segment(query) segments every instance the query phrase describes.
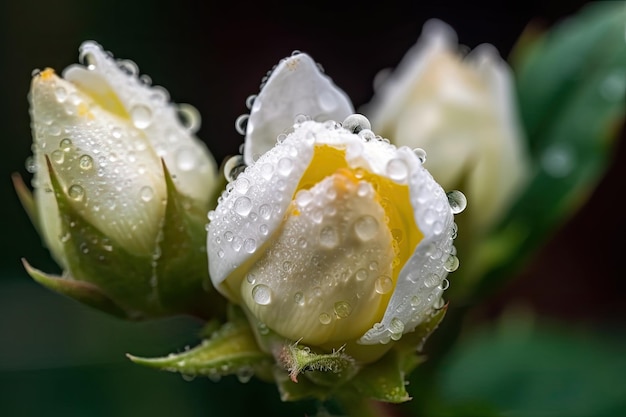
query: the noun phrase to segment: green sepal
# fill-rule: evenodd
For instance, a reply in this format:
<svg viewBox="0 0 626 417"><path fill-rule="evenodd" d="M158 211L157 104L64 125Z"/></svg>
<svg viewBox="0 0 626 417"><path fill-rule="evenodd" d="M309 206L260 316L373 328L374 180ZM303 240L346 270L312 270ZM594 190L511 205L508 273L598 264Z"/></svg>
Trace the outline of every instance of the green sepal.
<svg viewBox="0 0 626 417"><path fill-rule="evenodd" d="M146 315L161 315L162 311L153 283L152 260L150 256L142 256L130 254L86 220L69 201L67 196L47 155L46 160L52 190L55 194L61 221L61 228L64 256L69 270L66 274L79 281L89 282L124 310L128 319L142 318Z"/></svg>
<svg viewBox="0 0 626 417"><path fill-rule="evenodd" d="M158 279L158 285L162 304L172 311L185 311L191 314L207 319L216 317L223 318L225 314L226 301L213 287L208 274L208 259L206 247L206 228L208 207L200 207L186 196L178 192L173 179L163 159L162 164L165 180L167 196L167 203L162 228L157 242L160 252L160 256L156 262L155 275Z"/></svg>
<svg viewBox="0 0 626 417"><path fill-rule="evenodd" d="M126 312L117 305L109 298L96 286L88 282L76 280L66 276L59 276L47 274L33 267L24 259L21 260L28 274L37 282L47 288L63 295L71 298L97 309L112 315L122 318L126 318Z"/></svg>
<svg viewBox="0 0 626 417"><path fill-rule="evenodd" d="M274 380L277 386L281 400L285 402L292 402L310 399L316 399L320 401L325 401L332 397L332 391L327 387L318 385L308 378L300 378L297 383L292 380L288 372L286 372L282 367L275 367L274 372Z"/></svg>
<svg viewBox="0 0 626 417"><path fill-rule="evenodd" d="M393 349L379 360L364 367L355 378L350 381L350 388L355 390L360 396L374 400L392 403L402 403L410 400L411 398L406 389L406 376L408 373L407 368L411 369L415 365L420 362L420 357L414 352L410 355L413 357L409 359L406 354L403 354Z"/></svg>
<svg viewBox="0 0 626 417"><path fill-rule="evenodd" d="M237 312L238 308L231 306L229 317L229 321L225 323L208 338L202 340L200 344L193 348L184 352L171 354L158 358L146 358L127 354L128 358L136 364L171 372L176 372L188 377L205 376L214 379L229 375L235 375L242 379L248 379L253 375L265 380L271 377L271 372L274 362L272 356L260 350L248 323L241 314Z"/></svg>
<svg viewBox="0 0 626 417"><path fill-rule="evenodd" d="M179 314L188 314L208 319L212 317L224 319L226 300L211 287L208 272L205 228L206 216L205 207L199 207L186 197L178 193L167 168L163 163L167 194L165 211L160 232L155 239L155 249L153 254L137 254L131 253L86 220L82 212L90 209L70 201L50 161L46 156L47 167L60 216L62 249L67 279L89 283L116 306L125 312L124 317L131 319L144 319ZM92 306L109 313L111 309L101 309L106 303L86 302ZM61 291L61 287L57 285L48 287ZM85 297L72 297L86 303ZM71 297L72 291L65 291ZM64 287L68 287L69 283L64 283Z"/></svg>
<svg viewBox="0 0 626 417"><path fill-rule="evenodd" d="M31 222L39 234L41 234L41 231L38 219L37 208L31 191L27 187L19 173L13 173L11 178L15 190L19 200L23 208L27 214Z"/></svg>

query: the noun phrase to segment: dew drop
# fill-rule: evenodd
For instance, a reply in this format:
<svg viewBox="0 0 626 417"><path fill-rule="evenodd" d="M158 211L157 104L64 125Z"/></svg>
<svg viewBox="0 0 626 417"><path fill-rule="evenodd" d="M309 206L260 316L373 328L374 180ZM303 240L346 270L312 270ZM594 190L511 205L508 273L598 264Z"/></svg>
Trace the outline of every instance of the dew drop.
<svg viewBox="0 0 626 417"><path fill-rule="evenodd" d="M293 168L293 161L287 157L283 157L278 161L277 166L277 170L280 174L284 176L288 176L291 172Z"/></svg>
<svg viewBox="0 0 626 417"><path fill-rule="evenodd" d="M365 215L360 217L355 221L354 225L354 229L357 236L360 240L364 241L368 241L372 239L376 236L378 231L379 225L378 221L373 216L369 215Z"/></svg>
<svg viewBox="0 0 626 417"><path fill-rule="evenodd" d="M427 276L424 281L424 285L428 288L432 288L440 284L441 282L441 277L438 275L433 273Z"/></svg>
<svg viewBox="0 0 626 417"><path fill-rule="evenodd" d="M457 270L459 266L459 258L454 255L450 254L446 259L444 263L444 269L449 272L453 272Z"/></svg>
<svg viewBox="0 0 626 417"><path fill-rule="evenodd" d="M249 118L249 114L243 114L239 116L238 116L235 122L235 128L237 132L241 135L245 135Z"/></svg>
<svg viewBox="0 0 626 417"><path fill-rule="evenodd" d="M323 247L329 249L335 248L339 243L339 235L337 231L334 227L330 226L326 226L321 230L319 238L319 244Z"/></svg>
<svg viewBox="0 0 626 417"><path fill-rule="evenodd" d="M188 131L192 133L197 132L200 127L201 123L201 117L199 111L192 105L183 103L178 105L177 114L180 121L184 128Z"/></svg>
<svg viewBox="0 0 626 417"><path fill-rule="evenodd" d="M342 124L344 128L352 133L358 134L361 131L365 129L371 129L371 124L369 120L364 115L360 114L353 114L346 117Z"/></svg>
<svg viewBox="0 0 626 417"><path fill-rule="evenodd" d="M393 317L389 324L389 331L393 334L401 334L404 332L405 326L404 322L400 319L396 317Z"/></svg>
<svg viewBox="0 0 626 417"><path fill-rule="evenodd" d="M65 152L71 151L72 143L71 139L67 138L63 138L59 143L59 148Z"/></svg>
<svg viewBox="0 0 626 417"><path fill-rule="evenodd" d="M387 164L386 169L387 174L392 180L397 181L403 181L407 178L408 172L408 168L404 160L396 158L390 160Z"/></svg>
<svg viewBox="0 0 626 417"><path fill-rule="evenodd" d="M331 317L329 314L325 313L321 313L319 316L319 319L320 323L325 325L330 323L331 321Z"/></svg>
<svg viewBox="0 0 626 417"><path fill-rule="evenodd" d="M358 136L365 141L370 141L375 139L376 137L375 133L372 130L368 129L362 129L362 130L358 132Z"/></svg>
<svg viewBox="0 0 626 417"><path fill-rule="evenodd" d="M248 238L244 240L243 244L243 248L245 252L250 253L254 253L256 250L256 240L252 238Z"/></svg>
<svg viewBox="0 0 626 417"><path fill-rule="evenodd" d="M69 197L76 201L82 201L84 197L85 193L85 192L82 186L76 184L69 186L68 193Z"/></svg>
<svg viewBox="0 0 626 417"><path fill-rule="evenodd" d="M305 304L305 299L303 294L301 293L303 292L296 292L294 295L294 301L297 305L302 306Z"/></svg>
<svg viewBox="0 0 626 417"><path fill-rule="evenodd" d="M453 214L457 214L462 212L466 208L467 204L467 200L465 196L462 192L457 190L454 190L447 193L448 202Z"/></svg>
<svg viewBox="0 0 626 417"><path fill-rule="evenodd" d="M449 287L449 280L446 278L444 278L441 283L439 287L440 287L440 289L444 291L448 289Z"/></svg>
<svg viewBox="0 0 626 417"><path fill-rule="evenodd" d="M114 138L118 139L122 137L122 131L119 127L115 127L111 129L111 134Z"/></svg>
<svg viewBox="0 0 626 417"><path fill-rule="evenodd" d="M362 281L366 280L368 276L368 271L362 268L358 270L357 271L355 275L357 281Z"/></svg>
<svg viewBox="0 0 626 417"><path fill-rule="evenodd" d="M58 164L62 164L64 161L65 153L59 149L56 149L58 150L54 150L51 154L51 160Z"/></svg>
<svg viewBox="0 0 626 417"><path fill-rule="evenodd" d="M252 109L253 104L257 97L256 93L251 95L249 95L246 99L245 104L248 109Z"/></svg>
<svg viewBox="0 0 626 417"><path fill-rule="evenodd" d="M250 212L252 208L252 203L251 201L248 197L242 196L240 197L239 197L235 200L233 208L236 213L242 216L247 216Z"/></svg>
<svg viewBox="0 0 626 417"><path fill-rule="evenodd" d="M230 182L234 181L238 176L239 174L245 170L246 166L243 159L243 155L236 155L229 158L224 164L224 175L227 181Z"/></svg>
<svg viewBox="0 0 626 417"><path fill-rule="evenodd" d="M29 173L34 174L37 170L37 165L35 161L35 159L32 155L28 157L27 157L25 161L25 168Z"/></svg>
<svg viewBox="0 0 626 417"><path fill-rule="evenodd" d="M83 154L79 159L79 168L85 171L89 170L93 168L94 162L91 156L89 155Z"/></svg>
<svg viewBox="0 0 626 417"><path fill-rule="evenodd" d="M136 105L130 109L130 115L134 126L139 129L145 129L151 124L152 120L152 112L147 106L143 105Z"/></svg>
<svg viewBox="0 0 626 417"><path fill-rule="evenodd" d="M413 151L423 165L426 161L427 155L424 149L420 148L414 148Z"/></svg>
<svg viewBox="0 0 626 417"><path fill-rule="evenodd" d="M379 277L375 283L375 291L379 294L385 294L389 293L392 289L393 287L393 283L392 279L388 276L383 275Z"/></svg>
<svg viewBox="0 0 626 417"><path fill-rule="evenodd" d="M191 148L183 147L178 150L176 154L176 166L182 171L190 171L197 167L197 158L195 153Z"/></svg>
<svg viewBox="0 0 626 417"><path fill-rule="evenodd" d="M55 88L54 92L56 99L59 103L63 103L67 98L67 92L64 87L63 87L60 86Z"/></svg>
<svg viewBox="0 0 626 417"><path fill-rule="evenodd" d="M140 197L145 203L153 199L154 193L153 189L149 186L145 186L140 189Z"/></svg>
<svg viewBox="0 0 626 417"><path fill-rule="evenodd" d="M337 318L342 319L342 318L346 318L351 314L352 310L352 306L346 301L339 301L334 304L334 312Z"/></svg>
<svg viewBox="0 0 626 417"><path fill-rule="evenodd" d="M565 177L571 173L575 165L575 159L572 150L567 146L560 144L555 144L545 150L541 156L541 164L544 170L550 175L557 178L561 178Z"/></svg>
<svg viewBox="0 0 626 417"><path fill-rule="evenodd" d="M257 284L259 285L254 286L252 290L252 297L255 302L260 305L267 305L271 303L272 295L271 289L267 285L261 284Z"/></svg>

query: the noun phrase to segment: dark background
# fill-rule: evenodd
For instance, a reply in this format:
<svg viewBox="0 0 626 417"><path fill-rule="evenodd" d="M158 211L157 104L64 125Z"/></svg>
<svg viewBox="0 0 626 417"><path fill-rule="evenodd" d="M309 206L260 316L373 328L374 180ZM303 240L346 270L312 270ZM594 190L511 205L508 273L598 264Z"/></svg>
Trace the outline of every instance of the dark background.
<svg viewBox="0 0 626 417"><path fill-rule="evenodd" d="M16 198L9 175L16 171L29 178L23 163L31 151L27 95L32 70L49 66L59 71L77 61L80 42L93 39L120 58L132 59L158 85L166 87L175 102L192 104L201 112L203 123L198 135L208 144L218 162L238 149L242 139L235 131L234 120L245 111L245 97L258 91L261 77L280 59L296 49L309 53L352 99L356 107L368 101L372 93L372 81L378 70L395 66L419 36L424 21L433 17L442 19L457 31L460 42L472 48L483 42L493 43L505 58L527 24L535 18L549 26L586 4L581 1L557 2L537 1L488 3L384 1L368 5L364 2L257 2L252 5L230 2L180 0L175 2L106 0L0 1L0 105L2 221L0 299L0 416L188 416L215 415L208 410L223 410L228 402L228 416L259 414L264 407L279 407L275 389L253 381L245 386L228 377L218 385L208 380L183 381L180 376L143 369L128 362L123 354L162 355L194 343L198 323L182 318L141 324L119 322L52 293L32 282L19 263L24 256L35 266L49 272L56 269ZM625 316L621 241L626 232L626 220L620 209L626 159L623 139L617 148L612 166L585 206L561 228L527 268L475 314L488 320L512 303L522 301L535 307L540 317L556 319L578 327L621 329ZM303 415L302 406L284 406L291 415Z"/></svg>

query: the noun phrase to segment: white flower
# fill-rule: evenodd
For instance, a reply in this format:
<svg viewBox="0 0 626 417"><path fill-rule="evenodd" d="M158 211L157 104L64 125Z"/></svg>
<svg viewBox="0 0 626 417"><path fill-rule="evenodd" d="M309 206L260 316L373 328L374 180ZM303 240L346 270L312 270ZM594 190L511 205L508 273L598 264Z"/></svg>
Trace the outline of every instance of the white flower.
<svg viewBox="0 0 626 417"><path fill-rule="evenodd" d="M151 86L147 76L139 76L137 67L132 61L115 59L94 42L84 42L80 48L80 59L86 65L73 65L63 70L63 78L57 76L52 69L46 69L34 76L29 97L34 142L33 149L36 170L33 181L40 225L45 241L60 264L65 265L62 227L55 195L52 191L46 157L74 208L91 224L111 239L112 244L119 245L132 254L150 254L154 252L165 209L166 187L161 159L168 168L178 191L199 207L206 207L216 183L217 171L215 162L205 145L194 136L201 120L192 106L171 104L166 89ZM181 124L181 117L188 121Z"/></svg>
<svg viewBox="0 0 626 417"><path fill-rule="evenodd" d="M481 230L490 227L505 213L526 177L529 169L529 161L518 117L511 70L492 45L480 45L464 57L458 45L456 32L443 22L433 19L426 23L421 37L415 46L407 52L401 63L389 76L378 83L373 100L359 110L370 118L373 127L382 135L391 139L395 145L423 148L429 156L425 166L445 189L461 188L472 204L464 216L472 227Z"/></svg>
<svg viewBox="0 0 626 417"><path fill-rule="evenodd" d="M443 306L442 294L447 284L446 276L455 260L453 242L455 227L447 195L422 166L419 155L407 147L397 147L374 134L364 116L344 114L352 107L344 103L344 94L322 75L307 54L299 54L285 59L270 76L257 99L262 99L261 106L252 107L253 132L263 130L268 116L271 127L262 138L247 134L244 155L261 154L247 161L249 165L227 188L214 211L210 212L207 244L210 274L215 287L232 301L243 306L254 318L287 339L330 350L352 343L371 345L397 340L432 315L435 310ZM342 124L319 117L320 107L341 109ZM279 110L289 112L284 125L275 123ZM336 97L335 107L315 96ZM305 65L306 73L292 75ZM262 113L263 109L271 106L275 111ZM313 91L311 85L322 86Z"/></svg>

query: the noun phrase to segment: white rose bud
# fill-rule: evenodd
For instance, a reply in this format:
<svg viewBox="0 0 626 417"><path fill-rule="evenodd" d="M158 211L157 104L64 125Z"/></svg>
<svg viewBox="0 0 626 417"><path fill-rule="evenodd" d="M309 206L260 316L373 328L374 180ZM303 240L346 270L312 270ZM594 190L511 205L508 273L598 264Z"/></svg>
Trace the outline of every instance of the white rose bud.
<svg viewBox="0 0 626 417"><path fill-rule="evenodd" d="M395 340L430 318L443 305L442 294L447 285L446 274L458 266L453 245L456 228L448 196L423 167L420 158L424 155L407 147L397 147L371 132L368 120L361 115L349 115L342 123L313 121L311 115L319 115L321 107L342 108L343 94L320 72L307 54L287 58L271 75L258 97L264 101L249 115L257 130L264 126L265 116L271 124L277 109L265 115L262 110L270 104L274 110L301 97L304 102L297 115L268 148L266 139L257 147L255 135L246 135L246 149L262 149L264 153L256 158L228 185L215 210L210 212L207 245L211 278L215 287L234 303L241 305L255 320L288 340L331 351L347 346L347 352L364 361L375 360ZM339 99L337 106L317 99L309 90L312 85L318 86L315 94ZM276 96L276 91L283 91L284 100L275 97L275 103L264 98ZM293 111L290 105L284 111Z"/></svg>
<svg viewBox="0 0 626 417"><path fill-rule="evenodd" d="M425 165L439 183L446 189L462 189L471 204L464 217L474 230L485 230L497 222L510 206L512 199L523 184L529 169L529 162L518 117L511 70L492 45L482 44L463 57L454 30L439 20L431 20L425 24L422 36L414 47L409 50L397 68L387 77L379 81L372 101L360 110L371 119L373 128L397 145L422 148L429 154Z"/></svg>
<svg viewBox="0 0 626 417"><path fill-rule="evenodd" d="M29 97L33 136L34 188L35 212L32 217L47 246L68 277L75 281L89 282L97 286L97 291L130 315L166 311L166 287L184 287L195 279L199 287L208 274L181 279L181 284L164 283L176 268L170 259L160 259L163 254L172 256L175 246L193 248L195 236L203 236L203 224L218 182L216 163L205 145L194 136L201 120L192 106L171 104L166 89L150 85L150 79L139 75L137 66L131 61L115 59L94 42L84 42L80 48L80 59L85 65L73 65L65 69L61 78L49 67L33 76ZM200 268L206 270L206 252L202 244L187 253ZM178 232L165 222L168 210L171 216L178 203L180 209ZM70 280L57 280L51 286L66 285ZM191 223L199 223L197 229L191 228ZM125 260L130 270L123 271Z"/></svg>

